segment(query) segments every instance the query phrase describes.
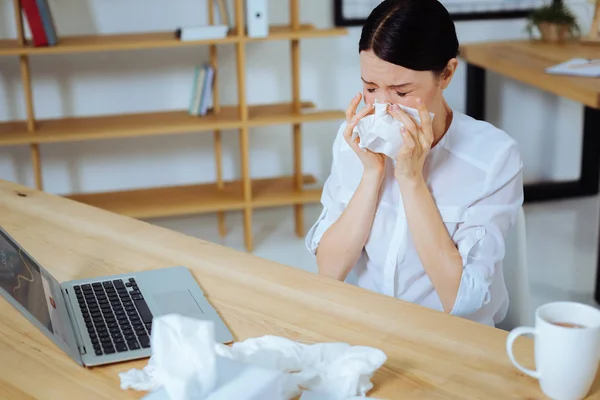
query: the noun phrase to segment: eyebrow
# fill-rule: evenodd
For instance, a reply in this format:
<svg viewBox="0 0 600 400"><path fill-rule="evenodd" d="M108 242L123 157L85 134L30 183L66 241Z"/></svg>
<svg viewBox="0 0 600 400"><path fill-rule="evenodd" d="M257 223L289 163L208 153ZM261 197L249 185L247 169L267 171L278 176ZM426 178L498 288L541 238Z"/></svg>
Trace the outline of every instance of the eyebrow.
<svg viewBox="0 0 600 400"><path fill-rule="evenodd" d="M406 83L395 85L391 85L388 87L395 88L402 88L413 84L412 82L408 82ZM362 76L361 79L365 84L371 85L378 86L378 85L372 82L366 81Z"/></svg>

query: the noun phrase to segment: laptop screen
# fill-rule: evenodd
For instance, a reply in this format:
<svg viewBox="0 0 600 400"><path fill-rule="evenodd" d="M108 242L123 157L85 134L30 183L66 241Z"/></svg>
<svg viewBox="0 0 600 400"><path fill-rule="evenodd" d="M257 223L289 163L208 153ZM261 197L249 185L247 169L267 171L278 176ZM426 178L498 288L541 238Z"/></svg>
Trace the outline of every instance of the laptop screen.
<svg viewBox="0 0 600 400"><path fill-rule="evenodd" d="M10 296L24 308L43 326L59 338L65 341L64 332L64 327L60 325L60 316L55 299L61 296L59 284L41 268L7 236L0 229L0 287Z"/></svg>

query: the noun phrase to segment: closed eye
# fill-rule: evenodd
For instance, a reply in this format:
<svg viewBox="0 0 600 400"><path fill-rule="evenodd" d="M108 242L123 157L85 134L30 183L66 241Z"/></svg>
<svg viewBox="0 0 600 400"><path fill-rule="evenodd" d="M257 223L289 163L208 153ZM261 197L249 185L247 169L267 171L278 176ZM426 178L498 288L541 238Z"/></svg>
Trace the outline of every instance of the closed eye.
<svg viewBox="0 0 600 400"><path fill-rule="evenodd" d="M409 93L404 93L396 91L396 93L399 97L403 97L407 95Z"/></svg>

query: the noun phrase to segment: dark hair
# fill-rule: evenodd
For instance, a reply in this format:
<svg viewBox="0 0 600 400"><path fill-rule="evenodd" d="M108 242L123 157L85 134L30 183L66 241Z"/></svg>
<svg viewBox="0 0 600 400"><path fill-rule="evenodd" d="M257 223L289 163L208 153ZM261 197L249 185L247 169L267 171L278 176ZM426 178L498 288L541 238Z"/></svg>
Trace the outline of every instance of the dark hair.
<svg viewBox="0 0 600 400"><path fill-rule="evenodd" d="M449 60L458 55L459 45L453 21L445 7L437 0L384 0L370 14L363 27L359 44L359 53L364 50L372 50L377 57L383 60L412 70L423 71L432 71L438 74L443 72Z"/></svg>

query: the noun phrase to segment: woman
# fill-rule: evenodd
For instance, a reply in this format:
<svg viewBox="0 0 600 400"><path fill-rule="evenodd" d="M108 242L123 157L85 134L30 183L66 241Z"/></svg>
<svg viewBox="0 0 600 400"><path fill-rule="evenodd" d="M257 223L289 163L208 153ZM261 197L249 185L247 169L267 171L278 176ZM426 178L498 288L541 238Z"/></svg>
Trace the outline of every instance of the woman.
<svg viewBox="0 0 600 400"><path fill-rule="evenodd" d="M457 68L458 42L453 22L446 9L436 0L384 0L369 16L363 28L359 46L360 67L364 90L351 101L333 146L333 161L331 173L325 184L322 197L323 212L306 237L307 248L316 255L319 273L340 280L348 280L351 272L359 286L435 309L493 326L504 318L508 304L508 296L503 277L504 238L523 201L522 162L516 143L504 132L483 121L478 121L451 109L443 96ZM362 117L370 113L375 100L390 103L387 112L405 125L400 132L405 142L395 160L357 147L360 139L352 140L352 131ZM394 104L398 104L419 109L420 125ZM362 98L366 105L360 112L355 111Z"/></svg>

